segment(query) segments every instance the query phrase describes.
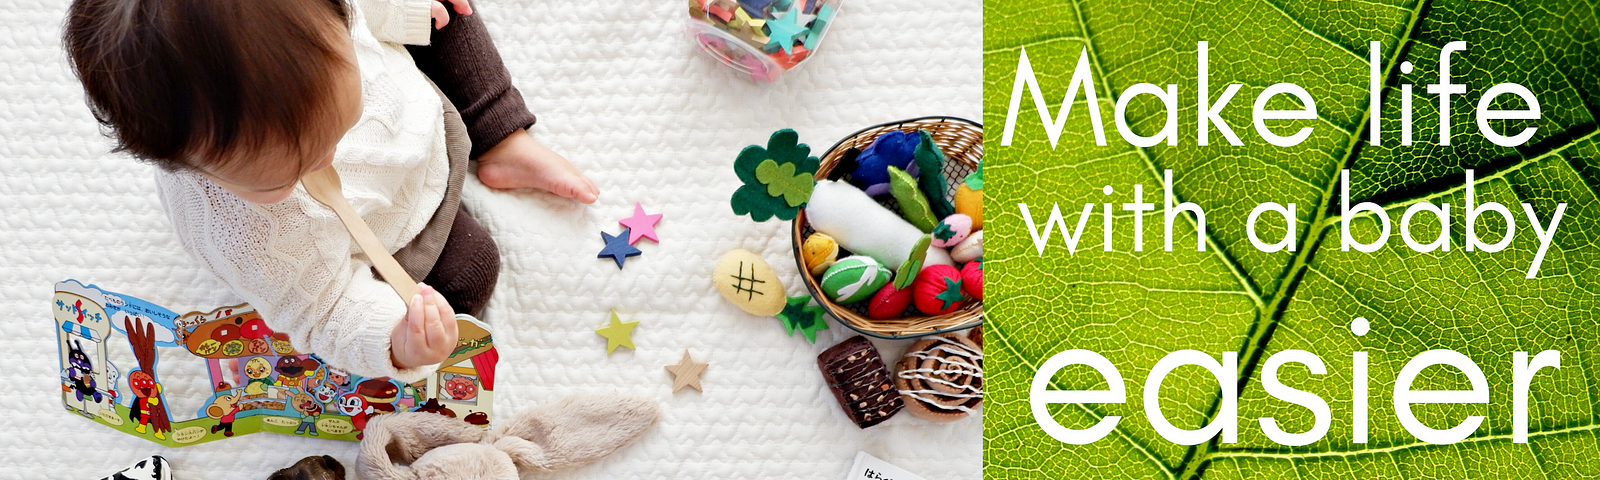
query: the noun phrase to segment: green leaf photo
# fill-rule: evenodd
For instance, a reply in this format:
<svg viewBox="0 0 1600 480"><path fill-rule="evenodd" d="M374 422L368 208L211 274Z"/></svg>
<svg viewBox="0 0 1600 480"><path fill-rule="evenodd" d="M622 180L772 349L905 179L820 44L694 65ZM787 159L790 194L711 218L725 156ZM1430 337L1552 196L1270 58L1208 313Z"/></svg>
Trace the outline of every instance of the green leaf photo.
<svg viewBox="0 0 1600 480"><path fill-rule="evenodd" d="M991 274L985 331L989 361L984 427L985 478L1586 478L1600 475L1600 66L1600 4L1591 0L1489 1L1083 1L985 2L984 95L990 216L985 268ZM1448 445L1426 444L1400 424L1393 400L1396 377L1414 356L1436 348L1461 352L1486 376L1490 402L1418 404L1409 408L1428 427L1444 430L1476 415L1486 418L1465 440ZM1069 429L1087 429L1106 417L1122 417L1108 436L1086 445L1064 444L1041 430L1029 399L1035 372L1052 354L1087 349L1108 358L1124 378L1125 402L1051 404L1047 415ZM1147 415L1145 379L1159 360L1178 350L1237 354L1237 385L1221 386L1204 368L1182 365L1158 389L1159 411L1176 427L1192 431L1210 424L1221 411L1222 389L1237 390L1237 441L1178 445L1157 434ZM1276 370L1279 382L1325 399L1332 413L1326 435L1309 445L1289 447L1267 438L1258 419L1271 417L1287 433L1313 429L1312 412L1267 393L1261 380L1266 359L1283 350L1309 350L1327 365L1324 375L1292 362ZM1315 118L1264 121L1277 136L1310 127L1310 136L1290 147L1273 146L1259 131L1252 107L1270 86L1297 84L1315 101ZM1541 369L1528 386L1528 443L1513 443L1513 354L1560 351L1560 369ZM1124 108L1128 131L1155 136L1168 124L1168 108L1154 95L1140 95L1118 105L1127 90L1140 83L1176 86L1176 145L1133 146L1120 135L1113 113ZM1493 85L1520 84L1537 97L1537 120L1478 120L1479 102ZM1341 248L1344 221L1355 239L1369 244L1386 231L1371 212L1342 217L1340 175L1349 170L1349 203L1374 202L1392 222L1385 245L1370 253ZM1494 213L1478 215L1475 234L1489 244L1513 235L1503 251L1468 250L1466 215L1468 169L1475 203L1499 202L1512 213L1512 226ZM1040 252L1034 240L1054 205L1074 232L1086 203L1093 208L1072 252L1053 231ZM1086 54L1105 139L1100 146L1081 88L1062 104L1081 56ZM1106 381L1089 366L1073 364L1049 379L1050 390L1106 390ZM1246 221L1257 204L1295 204L1293 223L1274 213L1260 215L1254 234L1269 244L1292 234L1291 248L1270 252L1253 245ZM1469 376L1448 367L1431 367L1418 375L1410 390L1469 390ZM1028 89L1012 98L1024 50L1051 119L1065 123L1052 139ZM1234 83L1241 86L1216 116L1241 142L1236 146L1214 125L1207 145L1198 145L1199 103L1210 109ZM1173 204L1191 202L1204 211L1204 232L1190 213L1176 216L1169 237L1163 217L1163 173L1172 170ZM1526 278L1541 244L1523 211L1523 202L1544 226L1564 202L1563 217L1533 278ZM1441 50L1460 40L1467 48L1449 54L1449 80L1466 90L1447 97L1449 115L1440 121ZM1366 414L1358 416L1352 398L1354 352L1367 352ZM1370 107L1369 42L1378 42L1382 103L1376 112ZM1424 243L1448 233L1450 248L1420 253L1401 240L1401 228ZM1534 126L1532 138L1512 148L1490 141L1481 124L1507 136ZM1417 203L1451 204L1444 226L1432 214L1404 215ZM1289 94L1268 97L1265 108L1291 111L1308 107ZM1199 93L1197 43L1207 41L1207 90ZM1515 95L1501 95L1485 103L1496 110L1527 109ZM1154 202L1138 230L1124 203ZM1102 244L1105 208L1112 208L1110 250ZM1009 146L1001 139L1013 102L1017 105ZM1378 115L1381 144L1369 143L1372 116ZM1359 317L1371 326L1360 336L1351 328ZM1365 443L1353 433L1365 421Z"/></svg>

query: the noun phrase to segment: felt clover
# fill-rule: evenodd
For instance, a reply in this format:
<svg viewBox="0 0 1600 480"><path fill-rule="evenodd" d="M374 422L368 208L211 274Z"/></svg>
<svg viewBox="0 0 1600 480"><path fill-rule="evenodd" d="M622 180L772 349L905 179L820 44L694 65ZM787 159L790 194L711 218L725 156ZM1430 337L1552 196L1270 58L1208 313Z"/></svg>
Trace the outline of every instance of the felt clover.
<svg viewBox="0 0 1600 480"><path fill-rule="evenodd" d="M754 145L745 147L734 162L734 169L744 184L733 195L730 202L735 215L749 215L754 221L763 222L775 217L781 220L792 220L809 199L815 182L814 176L820 164L818 157L809 156L809 145L798 143L798 135L792 128L773 132L765 148Z"/></svg>

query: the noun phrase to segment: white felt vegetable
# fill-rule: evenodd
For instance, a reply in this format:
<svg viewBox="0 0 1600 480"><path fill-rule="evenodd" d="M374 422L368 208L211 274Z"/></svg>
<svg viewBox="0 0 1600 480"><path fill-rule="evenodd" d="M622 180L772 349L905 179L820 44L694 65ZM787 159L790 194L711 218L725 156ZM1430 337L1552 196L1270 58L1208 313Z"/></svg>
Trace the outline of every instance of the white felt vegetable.
<svg viewBox="0 0 1600 480"><path fill-rule="evenodd" d="M925 234L896 214L880 205L860 189L843 182L824 180L817 182L806 208L807 218L813 228L834 238L840 246L854 253L873 257L892 270L898 269L901 263L906 260L914 247ZM954 265L948 253L942 248L928 247L923 269L934 265Z"/></svg>

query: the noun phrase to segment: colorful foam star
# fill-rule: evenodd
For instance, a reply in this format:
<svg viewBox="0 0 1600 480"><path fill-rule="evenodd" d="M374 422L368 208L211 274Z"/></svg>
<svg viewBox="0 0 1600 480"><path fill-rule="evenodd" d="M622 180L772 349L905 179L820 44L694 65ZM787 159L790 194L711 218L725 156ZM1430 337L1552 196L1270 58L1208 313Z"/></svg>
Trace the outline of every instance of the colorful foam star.
<svg viewBox="0 0 1600 480"><path fill-rule="evenodd" d="M944 278L945 285L945 289L939 294L935 298L944 302L941 308L947 309L954 303L962 301L964 299L961 286L961 279Z"/></svg>
<svg viewBox="0 0 1600 480"><path fill-rule="evenodd" d="M709 367L707 363L694 362L686 349L680 363L666 366L665 369L674 376L673 389L674 393L687 386L703 392L699 376Z"/></svg>
<svg viewBox="0 0 1600 480"><path fill-rule="evenodd" d="M641 203L636 202L636 207L633 216L620 220L619 223L627 228L628 244L635 244L642 238L648 238L655 242L659 242L654 226L661 220L663 214L646 215Z"/></svg>
<svg viewBox="0 0 1600 480"><path fill-rule="evenodd" d="M810 28L804 43L806 49L815 50L823 35L824 31L830 23L835 12L831 5L823 5L818 11L815 19Z"/></svg>
<svg viewBox="0 0 1600 480"><path fill-rule="evenodd" d="M796 23L799 18L798 12L793 7L781 18L766 23L768 34L771 40L768 45L774 42L788 54L793 54L794 37L808 30Z"/></svg>
<svg viewBox="0 0 1600 480"><path fill-rule="evenodd" d="M817 331L829 329L823 316L825 311L819 306L811 305L812 298L808 296L801 296L797 297L789 297L783 310L776 316L784 325L791 337L797 330L803 333L809 342L814 344Z"/></svg>
<svg viewBox="0 0 1600 480"><path fill-rule="evenodd" d="M606 245L598 255L599 258L612 257L620 270L624 265L625 258L640 255L642 252L628 244L627 239L629 238L631 229L629 229L616 236L613 236L605 232L601 232L604 241Z"/></svg>
<svg viewBox="0 0 1600 480"><path fill-rule="evenodd" d="M631 331L637 326L638 322L622 322L614 310L610 314L610 322L607 326L594 330L597 334L607 339L607 355L611 354L620 346L625 346L631 349L635 349L634 345L631 339Z"/></svg>

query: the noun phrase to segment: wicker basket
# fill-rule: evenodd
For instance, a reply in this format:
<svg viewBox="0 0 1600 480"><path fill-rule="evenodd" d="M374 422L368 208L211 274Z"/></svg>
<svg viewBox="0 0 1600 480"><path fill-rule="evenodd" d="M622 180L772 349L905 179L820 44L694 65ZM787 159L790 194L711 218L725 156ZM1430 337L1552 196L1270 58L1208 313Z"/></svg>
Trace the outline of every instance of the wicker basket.
<svg viewBox="0 0 1600 480"><path fill-rule="evenodd" d="M846 326L868 336L889 339L913 338L969 328L982 323L982 301L969 301L963 308L943 315L925 316L910 309L906 312L916 315L893 319L879 320L866 317L865 301L849 306L834 303L823 294L817 276L811 275L804 262L802 245L805 238L814 232L802 208L794 220L792 237L797 265L813 298ZM947 199L952 199L959 180L975 169L982 156L982 126L972 121L953 117L924 117L879 125L858 131L831 147L822 157L816 178L839 180L852 172L833 171L849 148L864 149L881 134L895 130L910 132L927 130L948 158L944 171L951 180L945 195ZM899 207L891 196L884 195L876 198L881 204L899 214Z"/></svg>

